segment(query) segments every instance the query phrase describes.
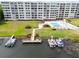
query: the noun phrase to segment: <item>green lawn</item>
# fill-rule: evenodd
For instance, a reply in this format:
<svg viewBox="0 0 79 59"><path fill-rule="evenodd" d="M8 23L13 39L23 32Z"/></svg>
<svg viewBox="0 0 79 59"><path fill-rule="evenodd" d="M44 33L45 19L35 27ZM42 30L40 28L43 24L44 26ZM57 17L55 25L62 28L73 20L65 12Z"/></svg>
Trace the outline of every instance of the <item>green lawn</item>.
<svg viewBox="0 0 79 59"><path fill-rule="evenodd" d="M74 41L78 41L79 43L79 32L78 32L71 30L53 30L49 28L42 28L44 29L37 30L36 33L38 33L41 37L46 38L50 37L52 35L55 37L66 38L70 39Z"/></svg>
<svg viewBox="0 0 79 59"><path fill-rule="evenodd" d="M25 29L26 26L31 26L33 28L37 28L38 26L39 21L6 21L5 23L1 24L0 25L0 36L10 36L14 34L16 36L21 36L26 35L30 33L32 33L32 29ZM67 38L72 40L75 41L79 42L79 32L71 30L53 30L50 28L44 28L42 29L36 30L36 34L37 33L42 37L47 38L51 36L52 35L55 37Z"/></svg>
<svg viewBox="0 0 79 59"><path fill-rule="evenodd" d="M29 25L30 26L33 28L39 27L38 26L38 21L7 21L3 24L0 24L0 36L11 36L13 34L16 36L24 35L28 35L27 34L32 32L32 29L28 30L25 29L25 27Z"/></svg>
<svg viewBox="0 0 79 59"><path fill-rule="evenodd" d="M79 26L79 18L74 18L72 19L67 19L67 21L68 21L74 25Z"/></svg>

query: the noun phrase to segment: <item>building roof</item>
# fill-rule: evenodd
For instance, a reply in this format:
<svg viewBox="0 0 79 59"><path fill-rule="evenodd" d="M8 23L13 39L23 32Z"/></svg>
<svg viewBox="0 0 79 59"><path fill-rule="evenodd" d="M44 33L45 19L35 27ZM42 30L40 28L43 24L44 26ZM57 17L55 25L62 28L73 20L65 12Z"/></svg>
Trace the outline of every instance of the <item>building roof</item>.
<svg viewBox="0 0 79 59"><path fill-rule="evenodd" d="M66 2L64 3L69 2L79 2L79 0L0 0L0 1L5 2L5 1L12 2Z"/></svg>

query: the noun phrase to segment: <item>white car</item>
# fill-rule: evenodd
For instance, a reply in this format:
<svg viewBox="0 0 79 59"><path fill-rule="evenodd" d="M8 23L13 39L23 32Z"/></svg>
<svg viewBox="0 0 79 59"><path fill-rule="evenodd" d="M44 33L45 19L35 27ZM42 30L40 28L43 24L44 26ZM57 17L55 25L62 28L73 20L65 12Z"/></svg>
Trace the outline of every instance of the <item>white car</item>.
<svg viewBox="0 0 79 59"><path fill-rule="evenodd" d="M5 47L13 47L15 44L16 40L15 36L13 36L5 43Z"/></svg>

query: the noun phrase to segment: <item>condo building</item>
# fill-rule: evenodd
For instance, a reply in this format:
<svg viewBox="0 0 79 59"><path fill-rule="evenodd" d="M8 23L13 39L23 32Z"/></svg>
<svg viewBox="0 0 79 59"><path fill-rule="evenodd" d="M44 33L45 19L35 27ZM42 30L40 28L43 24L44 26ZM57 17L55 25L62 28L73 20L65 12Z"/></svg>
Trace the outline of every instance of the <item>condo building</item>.
<svg viewBox="0 0 79 59"><path fill-rule="evenodd" d="M6 20L13 20L14 18L14 20L18 19L23 20L37 20L38 19L39 20L46 19L61 18L79 18L79 3L77 2L22 2L20 1L16 2L12 2L4 1L6 2L1 2L3 8L4 16Z"/></svg>

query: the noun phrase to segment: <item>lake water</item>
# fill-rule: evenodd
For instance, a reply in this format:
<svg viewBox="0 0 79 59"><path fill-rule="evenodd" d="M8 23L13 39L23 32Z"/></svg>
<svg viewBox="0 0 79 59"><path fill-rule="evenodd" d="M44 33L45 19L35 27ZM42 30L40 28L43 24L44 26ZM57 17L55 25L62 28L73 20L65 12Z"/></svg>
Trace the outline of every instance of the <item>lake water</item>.
<svg viewBox="0 0 79 59"><path fill-rule="evenodd" d="M47 41L48 40L44 40L42 44L24 44L24 45L19 41L18 40L15 46L16 47L10 48L4 47L5 40L4 42L1 46L0 44L0 58L72 58L76 56L67 55L65 51L64 50L59 48L55 48L53 49L49 48Z"/></svg>

